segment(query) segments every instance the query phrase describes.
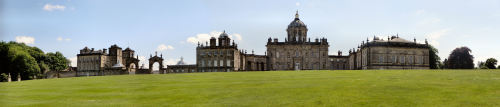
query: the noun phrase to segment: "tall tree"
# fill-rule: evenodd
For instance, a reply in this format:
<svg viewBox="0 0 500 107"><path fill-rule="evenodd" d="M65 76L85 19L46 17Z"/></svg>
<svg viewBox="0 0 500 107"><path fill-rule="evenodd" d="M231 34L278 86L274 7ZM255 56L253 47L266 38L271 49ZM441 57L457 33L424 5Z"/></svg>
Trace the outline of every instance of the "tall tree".
<svg viewBox="0 0 500 107"><path fill-rule="evenodd" d="M21 79L32 79L33 76L38 74L40 73L40 69L38 64L37 63L35 58L34 58L27 52L21 46L11 45L8 52L9 53L8 57L11 58L10 61L11 65L9 66L10 70L9 72L12 76L13 77L17 77L17 75L19 75L23 78Z"/></svg>
<svg viewBox="0 0 500 107"><path fill-rule="evenodd" d="M477 69L489 69L489 68L485 66L485 62L481 61L480 60L477 64Z"/></svg>
<svg viewBox="0 0 500 107"><path fill-rule="evenodd" d="M430 68L433 69L440 69L441 61L440 62L440 57L438 55L439 52L438 49L437 49L431 45L429 45L429 60Z"/></svg>
<svg viewBox="0 0 500 107"><path fill-rule="evenodd" d="M443 69L447 69L448 67L448 59L445 58L444 62L443 60L443 66L442 67Z"/></svg>
<svg viewBox="0 0 500 107"><path fill-rule="evenodd" d="M66 69L68 66L68 60L59 52L53 53L49 52L48 54L47 52L47 59L45 63L47 63L50 69L56 71L60 71Z"/></svg>
<svg viewBox="0 0 500 107"><path fill-rule="evenodd" d="M485 65L487 68L492 69L496 69L497 60L494 58L490 58L486 60Z"/></svg>
<svg viewBox="0 0 500 107"><path fill-rule="evenodd" d="M472 52L468 47L461 47L454 49L450 55L449 54L448 61L448 68L453 69L472 69L474 68L473 55L471 55L471 51Z"/></svg>

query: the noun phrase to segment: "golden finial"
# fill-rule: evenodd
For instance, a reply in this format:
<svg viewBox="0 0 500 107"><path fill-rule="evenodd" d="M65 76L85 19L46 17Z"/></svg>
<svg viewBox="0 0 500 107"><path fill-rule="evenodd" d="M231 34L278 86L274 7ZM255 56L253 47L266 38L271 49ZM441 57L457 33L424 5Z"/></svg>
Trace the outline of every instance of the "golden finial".
<svg viewBox="0 0 500 107"><path fill-rule="evenodd" d="M296 12L295 18L299 18L298 9Z"/></svg>

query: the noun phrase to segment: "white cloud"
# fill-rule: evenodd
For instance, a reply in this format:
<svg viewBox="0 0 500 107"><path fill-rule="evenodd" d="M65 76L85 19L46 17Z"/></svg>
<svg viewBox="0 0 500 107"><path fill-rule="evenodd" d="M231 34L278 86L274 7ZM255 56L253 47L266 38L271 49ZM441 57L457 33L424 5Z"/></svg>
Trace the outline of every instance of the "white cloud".
<svg viewBox="0 0 500 107"><path fill-rule="evenodd" d="M296 2L295 4L296 6L300 6L300 2Z"/></svg>
<svg viewBox="0 0 500 107"><path fill-rule="evenodd" d="M435 31L436 32L431 32L431 33L426 35L426 38L429 39L430 44L434 45L435 46L439 46L439 44L438 40L443 36L447 34L449 34L447 33L451 30L449 29L441 29L443 30Z"/></svg>
<svg viewBox="0 0 500 107"><path fill-rule="evenodd" d="M59 5L45 4L43 8L43 10L48 11L53 11L55 10L64 11L66 7L67 6Z"/></svg>
<svg viewBox="0 0 500 107"><path fill-rule="evenodd" d="M34 37L24 36L17 36L16 38L16 42L21 43L30 44L34 44L35 42L35 38Z"/></svg>
<svg viewBox="0 0 500 107"><path fill-rule="evenodd" d="M422 15L426 13L427 12L423 9L419 10L417 10L415 14L418 15Z"/></svg>
<svg viewBox="0 0 500 107"><path fill-rule="evenodd" d="M172 50L174 49L174 47L170 45L160 44L157 49L157 51L161 51Z"/></svg>
<svg viewBox="0 0 500 107"><path fill-rule="evenodd" d="M165 65L176 65L179 60L180 62L180 59L165 59L163 63L165 68L166 67L168 67Z"/></svg>
<svg viewBox="0 0 500 107"><path fill-rule="evenodd" d="M186 41L189 43L197 45L196 44L199 42L201 43L199 44L203 44L204 42L208 42L211 37L213 37L218 38L219 36L222 32L214 31L213 31L209 33L203 33L197 34L197 35L192 37L188 37ZM234 33L232 34L228 34L231 39L236 41L240 41L242 40L242 36L240 34Z"/></svg>
<svg viewBox="0 0 500 107"><path fill-rule="evenodd" d="M144 65L144 68L148 68L148 63L150 63L146 60L145 56L139 56L138 60L139 58L139 65L136 66L138 67L142 67L140 66Z"/></svg>
<svg viewBox="0 0 500 107"><path fill-rule="evenodd" d="M72 57L68 59L71 61L71 66L73 67L77 67L77 57Z"/></svg>
<svg viewBox="0 0 500 107"><path fill-rule="evenodd" d="M69 38L58 37L56 40L60 42L64 41L68 42L72 40Z"/></svg>

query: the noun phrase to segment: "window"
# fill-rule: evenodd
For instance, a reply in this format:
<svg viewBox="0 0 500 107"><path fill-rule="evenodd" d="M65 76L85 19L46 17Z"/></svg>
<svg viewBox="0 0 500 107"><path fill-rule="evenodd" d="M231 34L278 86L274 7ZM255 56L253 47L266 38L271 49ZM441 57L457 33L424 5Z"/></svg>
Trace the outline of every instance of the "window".
<svg viewBox="0 0 500 107"><path fill-rule="evenodd" d="M217 62L218 61L214 60L214 67L217 67Z"/></svg>
<svg viewBox="0 0 500 107"><path fill-rule="evenodd" d="M299 57L300 55L300 54L297 50L296 52L296 57Z"/></svg>
<svg viewBox="0 0 500 107"><path fill-rule="evenodd" d="M392 56L392 63L397 63L397 56Z"/></svg>
<svg viewBox="0 0 500 107"><path fill-rule="evenodd" d="M279 58L280 55L279 52L276 52L276 58Z"/></svg>
<svg viewBox="0 0 500 107"><path fill-rule="evenodd" d="M223 60L222 61L221 59L219 64L221 68L223 65Z"/></svg>
<svg viewBox="0 0 500 107"><path fill-rule="evenodd" d="M204 67L205 66L205 62L203 60L199 61L201 62L201 67Z"/></svg>
<svg viewBox="0 0 500 107"><path fill-rule="evenodd" d="M405 56L400 56L400 63L405 63Z"/></svg>
<svg viewBox="0 0 500 107"><path fill-rule="evenodd" d="M384 61L384 57L383 56L379 56L379 60L378 61L379 63L383 63Z"/></svg>
<svg viewBox="0 0 500 107"><path fill-rule="evenodd" d="M413 56L409 56L409 64L413 64L414 60L413 61Z"/></svg>
<svg viewBox="0 0 500 107"><path fill-rule="evenodd" d="M231 65L231 61L229 60L228 59L226 63L229 68Z"/></svg>

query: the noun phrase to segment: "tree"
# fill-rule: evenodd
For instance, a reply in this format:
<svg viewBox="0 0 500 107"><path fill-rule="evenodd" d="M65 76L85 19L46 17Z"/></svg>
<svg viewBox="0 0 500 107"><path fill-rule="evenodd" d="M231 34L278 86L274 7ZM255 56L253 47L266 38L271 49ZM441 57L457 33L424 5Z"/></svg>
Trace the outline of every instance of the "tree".
<svg viewBox="0 0 500 107"><path fill-rule="evenodd" d="M49 53L45 54L42 50L36 47L27 46L23 43L12 42L8 42L0 41L0 81L7 81L7 76L9 73L14 81L19 73L23 80L29 79L33 79L33 77L42 75L46 71L50 70L54 70L58 71L66 69L69 66L67 65L68 61L60 52L53 53Z"/></svg>
<svg viewBox="0 0 500 107"><path fill-rule="evenodd" d="M8 53L9 53L8 57L11 58L10 61L11 65L9 66L10 70L9 72L12 76L13 77L17 77L17 75L21 75L21 78L24 79L32 79L33 76L38 74L40 73L40 69L37 63L35 58L34 58L28 53L21 47L14 45L10 45Z"/></svg>
<svg viewBox="0 0 500 107"><path fill-rule="evenodd" d="M489 69L489 68L485 66L485 62L481 61L479 61L477 65L477 69Z"/></svg>
<svg viewBox="0 0 500 107"><path fill-rule="evenodd" d="M438 49L437 49L431 45L429 45L429 59L430 69L440 69L440 67L441 63L440 58L437 54L439 53Z"/></svg>
<svg viewBox="0 0 500 107"><path fill-rule="evenodd" d="M449 55L447 63L447 68L452 69L472 69L474 68L474 64L473 60L474 58L471 54L471 50L467 47L460 47L455 49L454 49L450 55Z"/></svg>
<svg viewBox="0 0 500 107"><path fill-rule="evenodd" d="M448 67L448 59L444 58L446 59L444 60L442 66L443 64L442 68L444 69L447 69Z"/></svg>
<svg viewBox="0 0 500 107"><path fill-rule="evenodd" d="M497 60L494 58L490 58L486 60L485 65L487 68L492 69L496 69Z"/></svg>
<svg viewBox="0 0 500 107"><path fill-rule="evenodd" d="M53 53L49 52L48 54L47 52L47 59L45 63L47 63L50 69L56 71L60 71L66 69L68 67L67 63L68 65L68 60L59 52Z"/></svg>

